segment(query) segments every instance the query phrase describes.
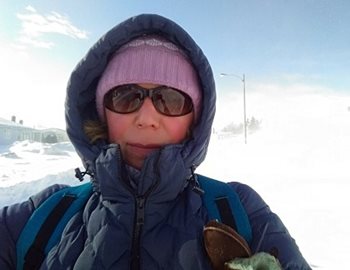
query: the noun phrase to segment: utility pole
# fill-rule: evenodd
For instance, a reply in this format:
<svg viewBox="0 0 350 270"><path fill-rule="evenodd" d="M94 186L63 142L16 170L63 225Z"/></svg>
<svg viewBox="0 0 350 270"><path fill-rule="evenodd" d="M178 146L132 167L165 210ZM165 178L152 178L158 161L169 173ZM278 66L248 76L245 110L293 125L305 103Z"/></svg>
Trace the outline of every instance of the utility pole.
<svg viewBox="0 0 350 270"><path fill-rule="evenodd" d="M246 93L245 84L246 80L245 75L244 73L242 77L238 75L229 73L220 73L221 78L222 77L227 76L232 76L236 77L240 79L243 85L243 114L244 120L243 118L244 132L244 136L245 144L247 144L247 126L246 109Z"/></svg>

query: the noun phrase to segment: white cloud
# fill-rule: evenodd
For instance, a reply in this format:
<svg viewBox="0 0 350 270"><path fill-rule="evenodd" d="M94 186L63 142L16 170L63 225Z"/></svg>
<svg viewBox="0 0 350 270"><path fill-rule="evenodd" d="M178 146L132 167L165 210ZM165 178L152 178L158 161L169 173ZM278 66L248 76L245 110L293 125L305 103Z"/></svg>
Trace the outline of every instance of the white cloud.
<svg viewBox="0 0 350 270"><path fill-rule="evenodd" d="M36 9L31 6L27 6L24 13L17 13L17 17L21 22L22 27L20 33L19 42L27 45L42 48L50 49L55 45L54 42L45 40L44 38L45 34L53 33L65 36L76 39L87 39L87 32L79 29L70 22L68 18L58 13L53 11L49 14L45 15L38 13Z"/></svg>
<svg viewBox="0 0 350 270"><path fill-rule="evenodd" d="M25 9L31 12L36 12L36 9L29 5L29 7L28 5Z"/></svg>
<svg viewBox="0 0 350 270"><path fill-rule="evenodd" d="M26 36L22 36L18 39L20 43L30 45L38 48L42 48L49 49L53 47L54 45L54 43L52 42L37 40L32 37Z"/></svg>

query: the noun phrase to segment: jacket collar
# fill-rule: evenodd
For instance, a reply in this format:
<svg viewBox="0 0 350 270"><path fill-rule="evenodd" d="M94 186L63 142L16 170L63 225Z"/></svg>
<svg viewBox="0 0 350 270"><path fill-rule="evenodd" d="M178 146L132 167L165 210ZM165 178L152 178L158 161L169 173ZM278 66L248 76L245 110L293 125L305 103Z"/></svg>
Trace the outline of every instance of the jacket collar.
<svg viewBox="0 0 350 270"><path fill-rule="evenodd" d="M141 196L148 197L148 200L159 203L161 202L173 200L185 189L188 184L188 180L191 176L191 172L185 168L181 154L181 148L172 146L164 148L157 152L155 152L147 158L143 167L138 176L138 183L136 189L131 183L132 180L121 157L118 145L109 145L108 147L104 147L95 163L96 171L92 180L96 191L100 192L103 198L109 200L115 200L121 197L126 197Z"/></svg>

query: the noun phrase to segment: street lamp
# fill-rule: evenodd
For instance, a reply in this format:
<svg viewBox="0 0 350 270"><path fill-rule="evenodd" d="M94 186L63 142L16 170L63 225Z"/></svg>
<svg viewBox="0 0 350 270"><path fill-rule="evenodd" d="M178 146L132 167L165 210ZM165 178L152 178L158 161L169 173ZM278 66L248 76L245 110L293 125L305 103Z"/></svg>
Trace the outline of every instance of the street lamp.
<svg viewBox="0 0 350 270"><path fill-rule="evenodd" d="M244 119L243 123L244 125L244 132L245 144L247 144L247 127L246 110L246 102L245 85L245 75L244 73L242 77L238 75L229 73L220 73L221 78L222 77L227 76L231 76L239 78L243 84L243 101Z"/></svg>

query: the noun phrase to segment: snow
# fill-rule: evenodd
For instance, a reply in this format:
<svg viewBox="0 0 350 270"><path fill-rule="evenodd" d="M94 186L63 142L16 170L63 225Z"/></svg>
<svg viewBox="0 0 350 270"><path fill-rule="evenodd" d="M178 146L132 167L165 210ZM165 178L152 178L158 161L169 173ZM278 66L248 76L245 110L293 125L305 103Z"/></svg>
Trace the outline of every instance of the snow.
<svg viewBox="0 0 350 270"><path fill-rule="evenodd" d="M262 128L258 132L248 135L248 143L244 144L243 135L232 136L213 134L205 162L196 170L199 173L225 181L239 181L252 186L281 218L295 239L304 256L314 269L347 269L347 257L350 251L350 217L349 212L350 172L349 168L350 154L350 113L348 109L350 102L349 96L318 96L313 94L302 99L289 98L276 104L273 100L262 102L260 98L250 97L250 111L257 110L253 115L261 116ZM79 181L74 176L74 168L82 166L70 143L44 144L24 141L5 146L0 146L0 207L25 200L45 187L54 183L78 185ZM223 106L223 112L218 110L218 119L229 119L220 116L234 106L229 103ZM216 121L215 126L225 125Z"/></svg>
<svg viewBox="0 0 350 270"><path fill-rule="evenodd" d="M21 141L8 146L0 146L0 207L28 199L31 195L35 194L47 186L57 183L76 185L80 183L74 176L74 168L81 166L81 162L74 150L72 144L68 142L53 144L45 144L37 142Z"/></svg>

